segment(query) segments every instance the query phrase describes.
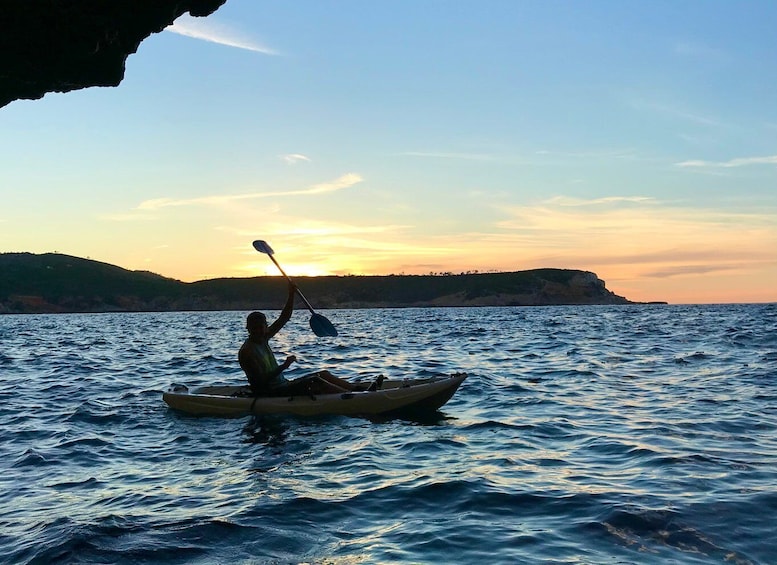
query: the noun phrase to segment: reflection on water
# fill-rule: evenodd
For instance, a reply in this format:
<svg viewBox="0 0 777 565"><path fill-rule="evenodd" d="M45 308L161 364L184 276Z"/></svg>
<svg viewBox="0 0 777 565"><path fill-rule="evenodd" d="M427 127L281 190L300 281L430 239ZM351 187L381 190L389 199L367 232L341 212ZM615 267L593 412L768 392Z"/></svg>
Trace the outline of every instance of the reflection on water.
<svg viewBox="0 0 777 565"><path fill-rule="evenodd" d="M283 417L252 416L243 428L244 436L243 442L253 444L263 444L269 447L282 447L285 443L288 426L284 424Z"/></svg>

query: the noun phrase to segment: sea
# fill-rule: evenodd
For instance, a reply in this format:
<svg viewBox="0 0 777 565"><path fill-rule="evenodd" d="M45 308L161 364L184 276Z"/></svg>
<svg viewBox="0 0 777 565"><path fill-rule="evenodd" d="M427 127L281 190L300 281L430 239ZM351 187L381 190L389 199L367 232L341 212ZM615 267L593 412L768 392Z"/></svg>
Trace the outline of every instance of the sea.
<svg viewBox="0 0 777 565"><path fill-rule="evenodd" d="M322 310L340 333L336 338L317 338L308 327L309 312L299 309L273 343L279 359L293 352L298 358L290 377L325 368L351 381L466 373L470 375L452 399L437 412L408 419L339 417L193 417L170 410L161 397L168 385L243 384L236 353L245 336L245 312L110 313L0 316L0 564L510 564L777 563L777 304L744 305L656 305Z"/></svg>

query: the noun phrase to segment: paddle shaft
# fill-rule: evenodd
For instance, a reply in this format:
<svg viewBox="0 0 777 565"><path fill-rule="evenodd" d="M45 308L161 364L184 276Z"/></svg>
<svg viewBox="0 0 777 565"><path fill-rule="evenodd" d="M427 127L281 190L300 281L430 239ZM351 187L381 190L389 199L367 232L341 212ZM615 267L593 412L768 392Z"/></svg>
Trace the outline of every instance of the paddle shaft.
<svg viewBox="0 0 777 565"><path fill-rule="evenodd" d="M337 330L327 318L315 312L312 306L295 284L295 290L307 307L311 313L310 326L314 333L320 337L336 337L338 334ZM255 240L253 243L254 248L260 253L267 254L282 274L289 282L290 284L294 284L290 277L288 276L280 265L275 259L273 250L267 242L262 240Z"/></svg>
<svg viewBox="0 0 777 565"><path fill-rule="evenodd" d="M267 253L269 257L279 270L284 277L291 283L293 284L292 279L288 276L280 265L271 253ZM294 287L297 293L303 301L311 313L312 314L316 314L312 306L306 298L298 287Z"/></svg>

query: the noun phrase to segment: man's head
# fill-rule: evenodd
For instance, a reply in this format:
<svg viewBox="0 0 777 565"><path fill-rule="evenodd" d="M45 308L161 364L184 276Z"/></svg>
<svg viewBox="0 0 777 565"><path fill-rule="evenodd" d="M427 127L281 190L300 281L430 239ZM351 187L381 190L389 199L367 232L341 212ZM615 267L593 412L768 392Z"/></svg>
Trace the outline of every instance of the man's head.
<svg viewBox="0 0 777 565"><path fill-rule="evenodd" d="M251 334L257 334L261 335L265 333L267 328L267 323L266 316L260 312L253 312L248 315L246 322L246 327L250 335Z"/></svg>

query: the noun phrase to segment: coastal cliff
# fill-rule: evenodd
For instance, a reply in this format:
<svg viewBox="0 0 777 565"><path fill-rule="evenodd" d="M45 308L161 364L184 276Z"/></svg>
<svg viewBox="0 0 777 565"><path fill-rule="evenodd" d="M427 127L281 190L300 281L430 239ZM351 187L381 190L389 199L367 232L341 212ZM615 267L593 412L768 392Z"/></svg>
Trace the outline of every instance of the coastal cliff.
<svg viewBox="0 0 777 565"><path fill-rule="evenodd" d="M48 313L130 311L176 311L277 309L285 300L286 281L280 277L225 278L186 283L145 271L132 271L97 261L59 254L3 253L0 257L0 313ZM537 269L515 272L471 274L296 277L296 281L310 301L320 308L580 305L585 304L630 304L629 300L608 290L604 282L591 272L561 269Z"/></svg>

